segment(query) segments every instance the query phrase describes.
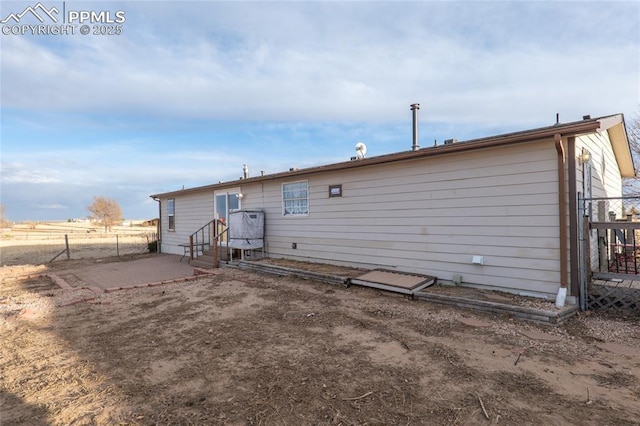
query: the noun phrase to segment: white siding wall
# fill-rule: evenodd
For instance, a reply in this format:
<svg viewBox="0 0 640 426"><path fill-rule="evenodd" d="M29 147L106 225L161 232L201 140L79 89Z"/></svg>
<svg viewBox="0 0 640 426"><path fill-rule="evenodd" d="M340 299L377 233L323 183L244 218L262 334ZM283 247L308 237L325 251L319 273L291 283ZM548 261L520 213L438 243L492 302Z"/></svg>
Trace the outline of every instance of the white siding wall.
<svg viewBox="0 0 640 426"><path fill-rule="evenodd" d="M198 193L172 197L175 199L175 231L168 231L168 223L167 200L166 198L161 199L162 242L161 249L162 253L177 254L183 255L184 251L178 244L188 244L190 235L204 225L214 218L213 202L214 204L213 192L200 192Z"/></svg>
<svg viewBox="0 0 640 426"><path fill-rule="evenodd" d="M576 155L579 159L583 147L591 153L591 161L587 164L583 165L577 162L577 190L583 193L583 167L591 167L592 175L592 197L596 198L617 197L622 197L622 180L617 162L607 132L586 135L576 139ZM597 231L592 229L590 237L591 243L590 251L592 270L598 270L599 258L598 250ZM615 210L619 219L621 216L621 202L611 201L606 211ZM593 220L598 220L598 202L592 202L592 210Z"/></svg>
<svg viewBox="0 0 640 426"><path fill-rule="evenodd" d="M559 284L559 257L557 187L557 156L553 141L548 141L430 158L395 164L353 169L243 186L243 208L264 208L267 252L272 256L359 266L395 268L405 271L436 275L441 279L450 280L454 274L461 274L465 283L509 290L517 289L555 295ZM282 183L308 180L310 214L305 217L282 216ZM328 198L328 185L342 184L343 198ZM484 255L484 266L470 264L473 255Z"/></svg>
<svg viewBox="0 0 640 426"><path fill-rule="evenodd" d="M583 147L587 149L591 154L591 159L590 164L592 171L592 183L593 197L621 197L622 193L622 179L607 132L601 134L595 133L583 136L576 139L576 158L580 155ZM582 181L582 168L584 166L577 162L578 171L577 176L577 185L578 191L582 191L583 186Z"/></svg>

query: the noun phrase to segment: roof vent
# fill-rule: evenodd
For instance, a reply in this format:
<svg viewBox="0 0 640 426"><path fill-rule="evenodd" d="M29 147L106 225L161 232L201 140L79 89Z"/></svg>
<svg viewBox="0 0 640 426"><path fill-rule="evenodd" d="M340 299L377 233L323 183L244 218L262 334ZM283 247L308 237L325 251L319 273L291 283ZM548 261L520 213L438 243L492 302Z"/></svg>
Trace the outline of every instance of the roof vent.
<svg viewBox="0 0 640 426"><path fill-rule="evenodd" d="M296 167L291 167L289 170L291 172L296 171L299 169Z"/></svg>
<svg viewBox="0 0 640 426"><path fill-rule="evenodd" d="M444 142L445 145L450 145L458 142L459 141L455 138L451 138L453 139L446 139Z"/></svg>
<svg viewBox="0 0 640 426"><path fill-rule="evenodd" d="M583 120L590 120L591 118L591 116L589 115L583 115Z"/></svg>
<svg viewBox="0 0 640 426"><path fill-rule="evenodd" d="M361 142L359 142L355 145L356 155L357 159L361 159L365 158L367 150L367 148L365 144Z"/></svg>

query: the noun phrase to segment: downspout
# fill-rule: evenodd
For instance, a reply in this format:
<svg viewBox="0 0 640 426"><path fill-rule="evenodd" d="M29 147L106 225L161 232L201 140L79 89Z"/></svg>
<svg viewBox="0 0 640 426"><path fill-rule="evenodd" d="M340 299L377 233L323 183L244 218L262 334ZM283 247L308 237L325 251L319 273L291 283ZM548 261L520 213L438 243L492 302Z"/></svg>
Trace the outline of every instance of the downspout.
<svg viewBox="0 0 640 426"><path fill-rule="evenodd" d="M554 137L555 146L557 151L558 182L559 222L560 254L560 286L556 300L556 306L560 307L564 306L566 298L567 290L567 220L566 204L565 169L565 151L560 134L555 134Z"/></svg>
<svg viewBox="0 0 640 426"><path fill-rule="evenodd" d="M157 236L157 240L156 251L157 253L161 253L161 239L162 231L161 210L161 202L159 198L153 197L152 197L154 201L158 201L158 215Z"/></svg>
<svg viewBox="0 0 640 426"><path fill-rule="evenodd" d="M569 154L567 157L568 168L569 210L569 264L570 282L569 295L575 296L579 296L579 281L578 276L579 262L578 255L579 251L578 246L578 215L577 194L576 163L576 141L574 136L567 137L567 151Z"/></svg>

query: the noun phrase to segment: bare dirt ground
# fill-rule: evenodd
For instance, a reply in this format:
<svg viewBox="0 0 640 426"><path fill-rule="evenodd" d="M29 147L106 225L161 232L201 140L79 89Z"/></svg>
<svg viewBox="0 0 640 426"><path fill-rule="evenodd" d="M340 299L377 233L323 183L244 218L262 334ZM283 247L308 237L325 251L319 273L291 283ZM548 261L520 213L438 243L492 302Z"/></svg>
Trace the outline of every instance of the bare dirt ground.
<svg viewBox="0 0 640 426"><path fill-rule="evenodd" d="M308 425L399 424L524 424L637 425L640 417L640 319L581 314L560 327L546 327L501 316L485 315L412 300L369 288L336 286L227 269L217 270L217 274L185 283L101 294L91 302L61 307L70 290L59 290L47 277L18 278L47 272L47 267L0 268L4 277L0 287L0 354L1 424L58 425L117 424L121 425L282 424ZM79 260L53 264L56 272L83 264Z"/></svg>

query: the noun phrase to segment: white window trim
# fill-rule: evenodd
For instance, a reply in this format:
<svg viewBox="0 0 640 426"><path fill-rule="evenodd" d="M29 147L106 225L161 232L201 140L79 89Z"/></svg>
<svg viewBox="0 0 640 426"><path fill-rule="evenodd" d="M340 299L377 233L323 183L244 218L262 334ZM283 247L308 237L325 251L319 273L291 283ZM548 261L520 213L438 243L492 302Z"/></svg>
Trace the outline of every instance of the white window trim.
<svg viewBox="0 0 640 426"><path fill-rule="evenodd" d="M175 232L176 223L175 220L176 215L175 213L175 209L176 203L175 198L168 198L167 201L167 230L171 232ZM173 213L170 213L169 207L170 203L170 201L173 201ZM173 227L171 227L171 217L173 217Z"/></svg>
<svg viewBox="0 0 640 426"><path fill-rule="evenodd" d="M281 188L282 212L283 217L309 217L310 208L309 185L308 180L299 180L301 181L286 182L282 183ZM285 206L284 189L285 185L297 184L298 183L306 183L307 189L307 194L306 198L307 202L307 212L298 214L285 214Z"/></svg>

